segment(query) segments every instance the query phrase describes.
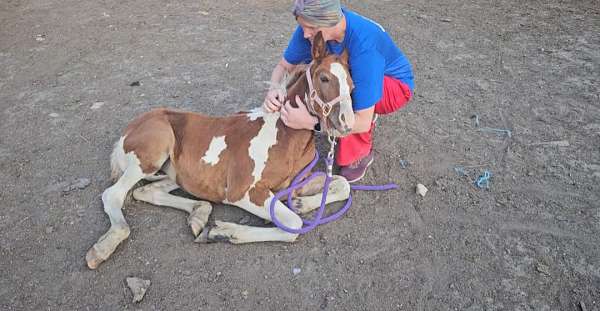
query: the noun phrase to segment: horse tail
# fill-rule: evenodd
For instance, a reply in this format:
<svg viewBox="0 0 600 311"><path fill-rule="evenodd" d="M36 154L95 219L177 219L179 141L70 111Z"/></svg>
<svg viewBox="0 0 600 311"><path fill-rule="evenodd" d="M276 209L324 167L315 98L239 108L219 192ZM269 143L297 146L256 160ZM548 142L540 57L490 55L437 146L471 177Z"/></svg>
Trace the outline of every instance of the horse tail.
<svg viewBox="0 0 600 311"><path fill-rule="evenodd" d="M121 177L127 165L127 161L124 149L124 141L126 136L122 136L114 145L113 151L112 151L110 159L111 169L111 179L114 183Z"/></svg>

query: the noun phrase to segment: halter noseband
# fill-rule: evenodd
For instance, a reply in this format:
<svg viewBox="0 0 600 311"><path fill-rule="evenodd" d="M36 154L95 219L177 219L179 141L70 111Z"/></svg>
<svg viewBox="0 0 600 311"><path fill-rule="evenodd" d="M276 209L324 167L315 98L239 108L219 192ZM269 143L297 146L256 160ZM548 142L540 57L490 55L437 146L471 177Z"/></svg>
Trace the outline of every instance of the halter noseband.
<svg viewBox="0 0 600 311"><path fill-rule="evenodd" d="M327 117L330 113L332 109L333 105L337 104L346 99L350 99L350 96L346 94L342 95L341 94L337 97L326 103L319 97L316 90L313 85L310 69L313 63L312 63L307 66L306 73L307 80L309 89L309 99L307 105L306 105L312 114L317 115L315 108L315 102L320 106L323 116L323 117Z"/></svg>

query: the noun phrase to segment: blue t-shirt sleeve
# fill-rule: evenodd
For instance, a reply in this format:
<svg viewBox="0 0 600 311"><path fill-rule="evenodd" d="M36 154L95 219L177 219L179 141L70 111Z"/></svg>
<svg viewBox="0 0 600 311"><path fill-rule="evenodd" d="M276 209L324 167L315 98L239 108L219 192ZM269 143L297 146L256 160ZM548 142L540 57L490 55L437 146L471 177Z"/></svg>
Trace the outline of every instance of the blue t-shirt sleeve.
<svg viewBox="0 0 600 311"><path fill-rule="evenodd" d="M385 59L380 53L375 50L369 50L354 57L350 56L350 68L351 74L355 87L352 93L353 105L353 110L356 111L366 109L372 107L382 98L383 92L383 81L385 66Z"/></svg>
<svg viewBox="0 0 600 311"><path fill-rule="evenodd" d="M291 38L285 51L283 56L286 61L291 64L296 65L302 63L309 63L312 59L311 48L310 41L304 38L303 29L298 25Z"/></svg>

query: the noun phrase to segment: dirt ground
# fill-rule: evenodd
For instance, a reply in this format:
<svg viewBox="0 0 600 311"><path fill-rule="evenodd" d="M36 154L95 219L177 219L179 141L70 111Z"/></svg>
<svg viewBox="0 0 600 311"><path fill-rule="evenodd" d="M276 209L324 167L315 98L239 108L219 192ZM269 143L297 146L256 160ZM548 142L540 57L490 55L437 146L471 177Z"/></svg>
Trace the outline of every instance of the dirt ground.
<svg viewBox="0 0 600 311"><path fill-rule="evenodd" d="M265 92L265 84L295 25L289 10L292 1L226 1L4 0L0 2L0 203L0 310L358 310L600 310L600 6L597 0L534 1L482 0L393 0L344 1L349 7L381 23L413 62L417 85L415 99L401 112L382 118L376 133L376 161L365 179L368 184L397 182L401 189L387 192L356 192L353 207L343 219L309 233L293 244L271 243L237 246L223 243L195 245L184 213L129 201L124 211L133 233L96 272L85 267L85 252L109 226L99 195L109 184L109 152L129 119L154 107L165 106L222 115L260 105ZM153 282L142 302L135 304L124 280L133 275ZM238 221L248 217L243 211L219 205L211 218ZM488 189L477 189L473 182L485 169L492 173ZM424 199L414 193L417 182L430 188ZM489 128L511 130L496 133ZM250 223L263 224L252 216Z"/></svg>

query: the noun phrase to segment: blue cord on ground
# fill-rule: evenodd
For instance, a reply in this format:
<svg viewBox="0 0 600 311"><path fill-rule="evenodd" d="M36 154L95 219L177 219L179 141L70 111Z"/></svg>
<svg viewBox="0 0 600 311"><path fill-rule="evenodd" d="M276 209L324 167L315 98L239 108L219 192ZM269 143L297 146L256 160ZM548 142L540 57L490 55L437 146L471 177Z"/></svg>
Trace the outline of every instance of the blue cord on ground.
<svg viewBox="0 0 600 311"><path fill-rule="evenodd" d="M476 187L480 189L485 188L485 189L489 189L489 181L492 175L488 170L485 170L483 173L475 182Z"/></svg>

